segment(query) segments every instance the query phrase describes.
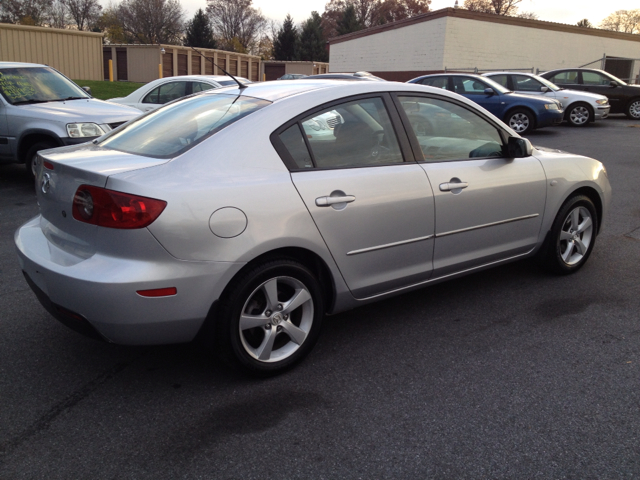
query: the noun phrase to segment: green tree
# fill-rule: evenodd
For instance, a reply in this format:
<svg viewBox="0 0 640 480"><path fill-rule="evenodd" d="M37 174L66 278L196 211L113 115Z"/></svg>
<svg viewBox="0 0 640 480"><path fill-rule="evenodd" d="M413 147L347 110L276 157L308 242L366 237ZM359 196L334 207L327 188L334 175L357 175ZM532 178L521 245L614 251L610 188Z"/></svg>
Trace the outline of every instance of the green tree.
<svg viewBox="0 0 640 480"><path fill-rule="evenodd" d="M217 48L217 43L213 36L213 32L208 18L202 9L198 9L193 18L193 19L187 22L185 36L184 45L189 46L203 48Z"/></svg>
<svg viewBox="0 0 640 480"><path fill-rule="evenodd" d="M275 60L282 60L286 61L297 60L298 34L297 30L290 15L287 15L282 26L278 32L273 42L273 52Z"/></svg>
<svg viewBox="0 0 640 480"><path fill-rule="evenodd" d="M323 35L322 20L318 12L313 11L308 19L303 23L299 39L299 43L298 56L299 60L308 61L319 61L324 62L328 61L328 54L325 46L325 42Z"/></svg>
<svg viewBox="0 0 640 480"><path fill-rule="evenodd" d="M362 24L358 21L355 8L353 4L349 4L345 9L341 18L337 21L336 31L338 35L343 35L361 30L363 28Z"/></svg>

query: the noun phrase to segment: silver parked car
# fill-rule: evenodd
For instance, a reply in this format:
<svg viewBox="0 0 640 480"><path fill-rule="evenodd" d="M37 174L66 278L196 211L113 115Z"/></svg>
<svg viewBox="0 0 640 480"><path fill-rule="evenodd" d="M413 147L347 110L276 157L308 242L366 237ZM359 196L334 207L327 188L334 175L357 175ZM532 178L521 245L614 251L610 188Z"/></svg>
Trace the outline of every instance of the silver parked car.
<svg viewBox="0 0 640 480"><path fill-rule="evenodd" d="M89 94L56 70L45 65L14 62L0 62L0 163L25 163L29 175L35 175L35 166L34 161L39 151L60 146L77 144L90 141L140 115L138 110L120 105L116 105L92 98Z"/></svg>
<svg viewBox="0 0 640 480"><path fill-rule="evenodd" d="M125 97L118 97L107 100L108 102L131 106L144 112L153 110L171 101L199 92L231 85L236 85L236 82L228 76L218 75L186 75L175 77L163 78L152 81L144 85ZM251 83L250 81L242 77L235 77L242 83Z"/></svg>
<svg viewBox="0 0 640 480"><path fill-rule="evenodd" d="M220 89L191 96L153 111L93 143L43 153L37 181L40 214L16 231L15 242L24 276L44 306L59 320L80 332L120 344L162 344L191 341L199 334L227 361L259 376L277 373L303 359L317 341L324 313L334 313L496 265L536 255L551 270L564 274L578 271L588 259L610 202L611 190L604 166L595 159L535 147L474 102L442 89L401 83L294 80Z"/></svg>
<svg viewBox="0 0 640 480"><path fill-rule="evenodd" d="M490 78L501 85L517 93L549 97L559 101L564 109L564 118L570 125L578 127L585 126L594 121L607 118L611 108L607 96L575 90L564 89L554 84L547 79L531 73L519 72L489 72L482 75Z"/></svg>

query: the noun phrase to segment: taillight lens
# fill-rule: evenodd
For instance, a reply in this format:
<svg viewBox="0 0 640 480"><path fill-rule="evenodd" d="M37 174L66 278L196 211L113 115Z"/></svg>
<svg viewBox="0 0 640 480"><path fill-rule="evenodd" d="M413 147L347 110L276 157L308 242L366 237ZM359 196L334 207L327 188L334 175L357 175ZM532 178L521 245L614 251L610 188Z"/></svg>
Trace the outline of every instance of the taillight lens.
<svg viewBox="0 0 640 480"><path fill-rule="evenodd" d="M74 197L72 210L74 218L79 221L104 227L122 229L131 229L144 228L157 219L167 205L165 201L143 197L87 185L80 185Z"/></svg>

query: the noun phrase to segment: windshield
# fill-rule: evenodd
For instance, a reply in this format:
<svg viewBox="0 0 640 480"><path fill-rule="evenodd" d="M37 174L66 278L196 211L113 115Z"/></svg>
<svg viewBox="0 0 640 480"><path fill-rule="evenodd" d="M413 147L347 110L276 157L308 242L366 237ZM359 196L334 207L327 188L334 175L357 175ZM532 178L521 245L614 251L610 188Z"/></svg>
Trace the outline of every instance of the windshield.
<svg viewBox="0 0 640 480"><path fill-rule="evenodd" d="M44 67L20 67L0 69L0 92L5 99L13 105L59 101L70 99L78 99L91 98L86 92L52 68Z"/></svg>
<svg viewBox="0 0 640 480"><path fill-rule="evenodd" d="M511 92L511 91L490 78L488 77L482 77L482 81L483 81L502 94Z"/></svg>
<svg viewBox="0 0 640 480"><path fill-rule="evenodd" d="M272 103L265 100L236 95L203 93L178 100L133 121L122 129L105 136L99 145L106 148L157 158L172 158L183 153L205 139L238 120Z"/></svg>
<svg viewBox="0 0 640 480"><path fill-rule="evenodd" d="M542 83L551 90L554 91L558 91L562 89L556 85L543 77L536 75L537 76L533 77Z"/></svg>

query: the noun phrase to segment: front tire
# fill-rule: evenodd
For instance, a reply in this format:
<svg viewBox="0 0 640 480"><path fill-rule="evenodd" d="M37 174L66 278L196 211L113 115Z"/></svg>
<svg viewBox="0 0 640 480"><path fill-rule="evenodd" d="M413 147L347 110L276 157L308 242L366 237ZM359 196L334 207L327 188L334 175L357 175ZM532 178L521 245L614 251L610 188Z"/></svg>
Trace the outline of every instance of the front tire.
<svg viewBox="0 0 640 480"><path fill-rule="evenodd" d="M285 257L264 262L249 270L231 283L222 300L214 338L217 352L225 362L248 373L264 377L278 374L292 367L303 359L312 349L318 339L324 314L323 297L319 283L311 271L297 261Z"/></svg>
<svg viewBox="0 0 640 480"><path fill-rule="evenodd" d="M636 120L640 120L640 98L635 99L631 100L627 107L626 112L627 117Z"/></svg>
<svg viewBox="0 0 640 480"><path fill-rule="evenodd" d="M595 206L589 198L583 195L575 195L567 200L560 209L555 219L548 237L539 254L542 266L553 273L564 275L574 273L585 264L593 249L598 229L598 221Z"/></svg>
<svg viewBox="0 0 640 480"><path fill-rule="evenodd" d="M520 135L528 133L535 128L535 118L531 111L524 109L514 109L507 114L505 121L506 124Z"/></svg>
<svg viewBox="0 0 640 480"><path fill-rule="evenodd" d="M587 104L581 103L577 103L570 106L567 112L565 117L570 125L576 127L583 127L587 125L591 120L592 122L593 114L591 108Z"/></svg>
<svg viewBox="0 0 640 480"><path fill-rule="evenodd" d="M57 145L52 142L46 141L39 141L32 145L27 152L25 160L25 164L28 176L33 180L35 180L37 164L36 159L39 151L57 147Z"/></svg>

